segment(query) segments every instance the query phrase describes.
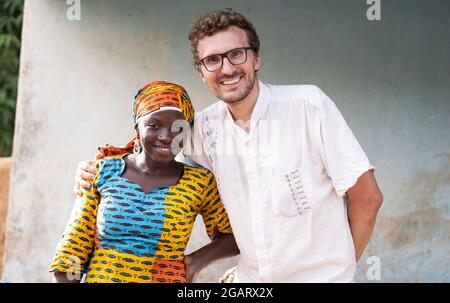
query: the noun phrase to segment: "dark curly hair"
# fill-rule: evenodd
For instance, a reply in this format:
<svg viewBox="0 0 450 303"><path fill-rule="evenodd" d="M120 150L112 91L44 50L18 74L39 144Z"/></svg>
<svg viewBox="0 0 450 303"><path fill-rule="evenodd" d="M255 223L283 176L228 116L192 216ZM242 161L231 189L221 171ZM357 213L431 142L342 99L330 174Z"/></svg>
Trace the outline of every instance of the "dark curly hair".
<svg viewBox="0 0 450 303"><path fill-rule="evenodd" d="M197 48L199 40L206 36L211 36L218 32L225 30L232 26L238 27L242 29L246 32L248 38L249 46L254 48L257 53L260 47L259 39L254 27L244 16L228 8L225 10L216 10L208 12L196 18L190 27L189 38L191 45L191 49L193 57L193 64L195 68L199 67L198 49Z"/></svg>

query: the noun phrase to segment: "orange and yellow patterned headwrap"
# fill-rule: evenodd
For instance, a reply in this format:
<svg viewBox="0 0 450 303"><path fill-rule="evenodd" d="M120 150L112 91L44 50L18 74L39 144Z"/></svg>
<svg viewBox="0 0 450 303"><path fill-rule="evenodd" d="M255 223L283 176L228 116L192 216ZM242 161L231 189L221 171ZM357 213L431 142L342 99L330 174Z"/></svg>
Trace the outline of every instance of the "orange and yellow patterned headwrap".
<svg viewBox="0 0 450 303"><path fill-rule="evenodd" d="M185 89L179 85L163 81L155 81L143 86L137 93L134 98L133 107L133 119L136 127L138 119L146 115L157 111L166 109L170 107L181 111L185 119L192 125L194 119L195 113L192 103ZM98 148L100 154L95 158L100 159L105 157L119 155L127 153L132 153L136 142L140 145L140 137L136 134L128 144L122 147L115 147L107 144L106 146Z"/></svg>

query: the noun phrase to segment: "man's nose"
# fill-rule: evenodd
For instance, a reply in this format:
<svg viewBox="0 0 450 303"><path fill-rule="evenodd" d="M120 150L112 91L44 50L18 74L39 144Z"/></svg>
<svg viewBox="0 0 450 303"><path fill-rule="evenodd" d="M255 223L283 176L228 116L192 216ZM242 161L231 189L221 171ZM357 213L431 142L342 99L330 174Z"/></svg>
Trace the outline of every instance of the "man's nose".
<svg viewBox="0 0 450 303"><path fill-rule="evenodd" d="M223 59L222 72L224 74L230 75L234 73L236 71L236 67L229 61L228 57L224 57Z"/></svg>

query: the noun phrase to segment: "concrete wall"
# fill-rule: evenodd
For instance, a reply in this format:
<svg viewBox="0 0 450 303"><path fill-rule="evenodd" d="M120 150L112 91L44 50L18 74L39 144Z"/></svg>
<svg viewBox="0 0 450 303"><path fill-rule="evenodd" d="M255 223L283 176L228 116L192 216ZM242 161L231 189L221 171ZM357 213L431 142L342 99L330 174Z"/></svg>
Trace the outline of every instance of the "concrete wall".
<svg viewBox="0 0 450 303"><path fill-rule="evenodd" d="M366 258L373 255L380 257L381 282L450 281L449 268L450 136L450 4L447 0L382 1L381 21L366 20L366 0L334 1L330 0L302 1L131 1L81 0L81 21L67 21L65 0L26 1L20 82L14 152L7 249L4 279L11 281L49 281L50 276L46 271L74 200L72 190L74 171L79 160L93 157L99 143L121 144L132 134L130 107L132 97L137 88L150 80L163 79L179 83L187 88L198 110L214 101L190 65L190 52L187 37L188 25L195 16L209 9L231 7L241 12L254 22L262 42L262 67L259 78L273 84L314 83L320 86L336 103L377 169L377 176L385 198L372 240L359 265L357 281L368 282ZM229 260L210 268L201 277L200 281L213 281L236 260ZM205 235L199 223L190 244L191 249L205 243Z"/></svg>

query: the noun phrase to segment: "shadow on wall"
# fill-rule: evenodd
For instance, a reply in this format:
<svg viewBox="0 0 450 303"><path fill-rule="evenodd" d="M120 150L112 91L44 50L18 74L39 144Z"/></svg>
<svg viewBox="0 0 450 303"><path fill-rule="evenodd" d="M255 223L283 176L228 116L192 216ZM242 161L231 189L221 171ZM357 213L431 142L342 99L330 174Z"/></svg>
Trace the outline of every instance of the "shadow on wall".
<svg viewBox="0 0 450 303"><path fill-rule="evenodd" d="M3 267L4 247L6 235L7 222L8 200L10 180L11 162L11 158L0 158L0 278L2 277L3 271Z"/></svg>

